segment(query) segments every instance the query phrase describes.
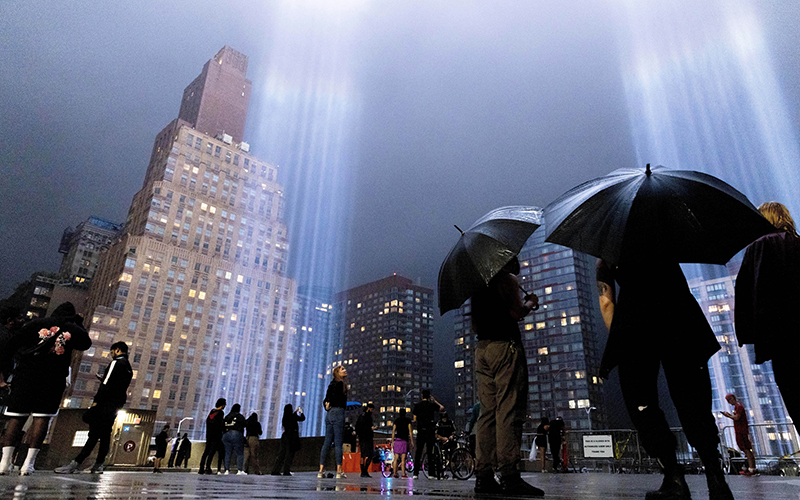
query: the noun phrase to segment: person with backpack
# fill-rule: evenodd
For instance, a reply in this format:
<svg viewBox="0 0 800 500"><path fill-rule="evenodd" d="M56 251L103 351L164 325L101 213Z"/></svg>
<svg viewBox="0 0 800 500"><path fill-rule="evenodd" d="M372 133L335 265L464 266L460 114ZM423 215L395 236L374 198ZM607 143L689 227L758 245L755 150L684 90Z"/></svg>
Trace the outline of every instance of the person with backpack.
<svg viewBox="0 0 800 500"><path fill-rule="evenodd" d="M230 463L235 453L237 460L237 475L244 475L248 474L244 470L244 430L246 426L246 421L240 412L241 406L237 403L232 406L230 413L224 419L225 431L222 437L225 450L225 470L224 474L229 474L230 470Z"/></svg>

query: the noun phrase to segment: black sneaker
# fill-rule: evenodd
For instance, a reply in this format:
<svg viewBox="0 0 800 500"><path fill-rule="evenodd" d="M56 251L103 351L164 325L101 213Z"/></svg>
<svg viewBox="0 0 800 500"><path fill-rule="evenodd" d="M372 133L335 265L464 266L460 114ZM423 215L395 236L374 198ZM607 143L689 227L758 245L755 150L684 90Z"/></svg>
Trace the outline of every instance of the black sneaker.
<svg viewBox="0 0 800 500"><path fill-rule="evenodd" d="M730 489L725 480L724 473L721 471L706 471L706 477L709 490L709 500L735 500Z"/></svg>
<svg viewBox="0 0 800 500"><path fill-rule="evenodd" d="M688 486L682 473L677 473L673 474L665 474L661 487L657 490L646 493L645 500L691 500L691 495Z"/></svg>
<svg viewBox="0 0 800 500"><path fill-rule="evenodd" d="M501 477L501 481L502 493L507 496L528 497L542 497L546 494L544 491L531 485L526 482L517 474L514 475Z"/></svg>
<svg viewBox="0 0 800 500"><path fill-rule="evenodd" d="M495 479L493 474L488 474L486 475L476 476L476 480L474 490L475 494L488 495L498 495L503 494L503 489L499 483Z"/></svg>

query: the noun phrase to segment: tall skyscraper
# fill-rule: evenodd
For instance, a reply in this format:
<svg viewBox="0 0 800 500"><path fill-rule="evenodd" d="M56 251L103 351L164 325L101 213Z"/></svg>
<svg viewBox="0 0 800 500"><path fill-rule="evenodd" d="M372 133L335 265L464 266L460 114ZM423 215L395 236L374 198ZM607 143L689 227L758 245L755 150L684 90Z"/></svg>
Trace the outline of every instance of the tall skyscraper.
<svg viewBox="0 0 800 500"><path fill-rule="evenodd" d="M202 438L207 413L219 396L242 405L243 412L258 411L267 437L280 434L280 406L286 399L286 356L292 341L290 329L296 284L285 275L289 247L283 212L282 188L276 181L277 167L249 154L249 145L241 141L251 83L246 79L247 57L225 46L203 69L202 73L185 91L180 117L169 124L157 135L142 187L131 203L123 235L105 254L92 282L88 307L93 346L76 365L78 377L66 406L87 407L97 387L96 373L108 360L103 358L113 341L127 341L135 377L129 389L128 407L157 410L157 420L174 424L189 419L182 427ZM231 90L240 85L237 96Z"/></svg>
<svg viewBox="0 0 800 500"><path fill-rule="evenodd" d="M519 254L521 269L519 280L525 291L537 293L541 308L519 322L528 361L529 401L527 431L535 430L541 416L563 416L568 429L588 430L590 420L593 429L606 428L608 420L608 410L604 405L603 382L598 375L605 329L598 312L595 276L595 258L561 246L544 242L544 227L540 227L532 236ZM470 306L469 301L455 313L456 422L462 427L467 419L467 412L477 401L474 367L474 351L477 341L471 329Z"/></svg>
<svg viewBox="0 0 800 500"><path fill-rule="evenodd" d="M334 353L339 357L334 364L342 364L347 368L350 387L349 400L362 403L373 402L380 417L376 418L376 425L384 431L389 429L401 408L409 409L414 401L420 398L420 390L432 388L433 290L415 284L409 279L395 275L347 290L336 295L334 307L334 331L340 338L340 348ZM330 368L325 375L330 380Z"/></svg>
<svg viewBox="0 0 800 500"><path fill-rule="evenodd" d="M119 236L123 229L123 224L113 222L96 216L92 216L82 222L75 228L68 228L64 231L58 251L63 254L59 275L73 284L88 287L100 261L101 256Z"/></svg>
<svg viewBox="0 0 800 500"><path fill-rule="evenodd" d="M741 261L730 263L727 268L719 267L709 268L704 266L705 275L688 279L691 291L701 306L722 348L709 360L709 373L711 377L713 398L712 402L714 415L720 428L726 428L725 435L729 446L736 447L731 420L721 415L721 411L732 411L725 399L726 394L733 393L745 405L750 425L759 424L751 428L751 438L756 455L781 456L795 452L799 447L797 433L788 426L774 425L791 421L774 379L771 363L755 364L755 355L752 344L739 348L734 325L735 280ZM713 275L707 271L716 271Z"/></svg>

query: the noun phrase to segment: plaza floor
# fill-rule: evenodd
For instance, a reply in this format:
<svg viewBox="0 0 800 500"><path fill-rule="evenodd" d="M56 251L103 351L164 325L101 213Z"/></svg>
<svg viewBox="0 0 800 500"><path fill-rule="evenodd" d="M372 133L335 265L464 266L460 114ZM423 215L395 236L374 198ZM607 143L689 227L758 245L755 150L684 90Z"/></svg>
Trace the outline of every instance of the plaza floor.
<svg viewBox="0 0 800 500"><path fill-rule="evenodd" d="M434 481L423 478L417 480L349 477L345 479L318 479L314 473L299 473L292 477L254 476L202 476L195 473L168 472L158 475L147 472L108 472L102 475L79 474L59 475L48 472L38 472L28 477L0 476L0 498L17 500L90 499L94 500L117 499L153 500L224 499L248 500L253 499L318 499L333 498L350 499L380 496L434 498L438 499L459 498L471 499L499 497L476 497L473 493L474 481ZM596 473L581 474L524 474L525 479L545 490L546 498L566 500L611 499L643 499L646 491L657 488L660 483L660 475L620 475ZM785 478L774 476L763 476L750 478L729 476L729 484L737 500L800 500L800 478ZM687 476L694 499L708 499L704 476Z"/></svg>

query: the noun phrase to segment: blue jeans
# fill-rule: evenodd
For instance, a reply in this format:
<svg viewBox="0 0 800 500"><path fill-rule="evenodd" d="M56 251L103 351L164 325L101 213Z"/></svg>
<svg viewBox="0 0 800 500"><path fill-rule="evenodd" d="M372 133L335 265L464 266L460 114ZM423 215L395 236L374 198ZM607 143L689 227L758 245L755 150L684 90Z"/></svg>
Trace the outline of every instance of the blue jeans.
<svg viewBox="0 0 800 500"><path fill-rule="evenodd" d="M243 471L244 453L244 437L241 431L233 430L229 430L223 434L222 440L225 448L225 469L230 471L230 464L233 452L237 454L237 471Z"/></svg>
<svg viewBox="0 0 800 500"><path fill-rule="evenodd" d="M327 413L325 419L325 431L326 429L325 439L320 454L320 465L324 465L328 450L332 443L335 445L335 457L337 465L342 465L343 459L343 448L344 418L345 408L333 407Z"/></svg>

